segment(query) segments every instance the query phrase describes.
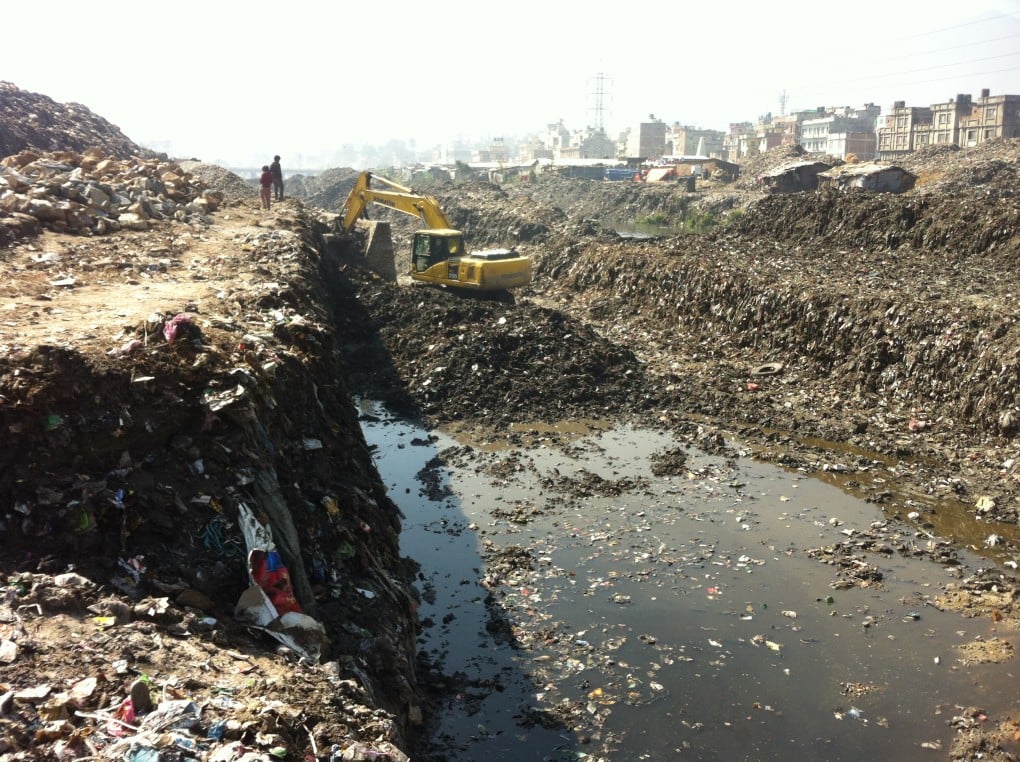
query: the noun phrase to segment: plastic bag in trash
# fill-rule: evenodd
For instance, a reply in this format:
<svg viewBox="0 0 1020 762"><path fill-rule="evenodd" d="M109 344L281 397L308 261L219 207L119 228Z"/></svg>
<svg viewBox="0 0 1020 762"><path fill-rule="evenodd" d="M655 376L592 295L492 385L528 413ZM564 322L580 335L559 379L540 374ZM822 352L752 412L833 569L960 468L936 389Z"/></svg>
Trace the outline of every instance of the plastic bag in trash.
<svg viewBox="0 0 1020 762"><path fill-rule="evenodd" d="M143 731L159 733L169 730L184 730L192 728L200 722L201 709L195 701L185 700L173 700L161 702L151 713L144 717L139 727Z"/></svg>

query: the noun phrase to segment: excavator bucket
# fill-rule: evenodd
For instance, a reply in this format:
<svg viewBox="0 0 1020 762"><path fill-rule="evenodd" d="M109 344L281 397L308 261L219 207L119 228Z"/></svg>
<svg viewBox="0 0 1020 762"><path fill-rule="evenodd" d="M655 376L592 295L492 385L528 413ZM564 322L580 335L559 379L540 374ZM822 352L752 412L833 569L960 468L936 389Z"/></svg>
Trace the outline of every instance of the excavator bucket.
<svg viewBox="0 0 1020 762"><path fill-rule="evenodd" d="M341 238L341 255L344 259L370 269L391 282L397 282L397 269L390 227L390 223L385 221L360 219L355 224L354 235Z"/></svg>
<svg viewBox="0 0 1020 762"><path fill-rule="evenodd" d="M374 220L362 220L357 223L358 227L364 226L367 230L365 249L365 262L368 267L381 276L392 282L397 282L397 270L390 226L389 222Z"/></svg>

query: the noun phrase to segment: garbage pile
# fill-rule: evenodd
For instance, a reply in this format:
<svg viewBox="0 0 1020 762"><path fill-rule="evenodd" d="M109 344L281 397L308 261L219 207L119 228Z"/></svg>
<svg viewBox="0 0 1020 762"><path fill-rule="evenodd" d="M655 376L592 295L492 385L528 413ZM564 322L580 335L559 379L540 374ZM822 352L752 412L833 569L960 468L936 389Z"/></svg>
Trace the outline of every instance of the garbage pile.
<svg viewBox="0 0 1020 762"><path fill-rule="evenodd" d="M993 197L1016 195L1020 170L1020 139L995 139L964 149L954 145L929 145L905 156L902 161L902 166L918 176L917 195L947 194L974 191Z"/></svg>
<svg viewBox="0 0 1020 762"><path fill-rule="evenodd" d="M908 193L895 195L856 190L844 192L829 188L814 192L770 196L755 202L752 209L734 222L727 232L755 238L770 237L796 246L893 251L906 248L937 254L950 266L965 259L990 255L996 265L1015 265L1020 262L1020 200L1014 193L1018 178L1016 167L1006 165L1000 170L991 170L987 177L988 182L969 186L966 193L956 190L981 210L976 214L956 194ZM986 177L973 171L971 177ZM955 182L962 182L962 174Z"/></svg>
<svg viewBox="0 0 1020 762"><path fill-rule="evenodd" d="M342 677L338 662L313 663L296 657L282 658L267 651L233 622L215 615L213 601L193 591L126 600L74 571L55 573L18 573L8 577L0 607L0 758L5 760L74 759L153 761L198 759L222 762L250 762L300 758L306 748L319 760L385 759L402 762L408 758L385 738L393 736L392 721L368 706L369 696L356 678ZM376 742L341 742L367 729ZM144 564L136 558L129 567L144 571ZM322 712L325 705L334 705L342 712ZM335 717L348 717L348 727L337 724Z"/></svg>
<svg viewBox="0 0 1020 762"><path fill-rule="evenodd" d="M385 282L366 271L348 270L350 290L339 304L339 330L350 353L348 359L352 389L414 412L447 420L483 420L495 425L538 420L562 420L632 414L645 406L650 384L634 354L624 346L608 343L587 326L556 311L542 308L522 299L513 305L454 296L439 289L408 287ZM413 326L434 326L436 330L422 330Z"/></svg>

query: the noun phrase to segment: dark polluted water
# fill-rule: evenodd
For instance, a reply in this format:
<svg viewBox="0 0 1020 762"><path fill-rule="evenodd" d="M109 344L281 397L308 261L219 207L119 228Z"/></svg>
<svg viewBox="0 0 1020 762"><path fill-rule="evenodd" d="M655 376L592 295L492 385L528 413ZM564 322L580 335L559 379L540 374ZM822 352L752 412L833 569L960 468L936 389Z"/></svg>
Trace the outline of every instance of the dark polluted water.
<svg viewBox="0 0 1020 762"><path fill-rule="evenodd" d="M966 618L938 606L942 586L959 581L961 569L893 552L862 552L841 564L823 563L819 549L875 536L887 550L898 544L924 551L939 541L925 531L892 525L878 508L817 480L738 456L726 458L701 452L660 432L627 427L587 433L539 432L526 448L417 429L364 402L362 426L389 494L405 515L400 551L421 564L421 650L457 687L441 712L434 760L775 760L948 759L952 736L974 707L993 717L1009 710L1014 698L1013 663L972 663L959 648L978 640L1017 640L989 618ZM674 465L657 477L652 468L666 461ZM969 566L991 562L960 556Z"/></svg>

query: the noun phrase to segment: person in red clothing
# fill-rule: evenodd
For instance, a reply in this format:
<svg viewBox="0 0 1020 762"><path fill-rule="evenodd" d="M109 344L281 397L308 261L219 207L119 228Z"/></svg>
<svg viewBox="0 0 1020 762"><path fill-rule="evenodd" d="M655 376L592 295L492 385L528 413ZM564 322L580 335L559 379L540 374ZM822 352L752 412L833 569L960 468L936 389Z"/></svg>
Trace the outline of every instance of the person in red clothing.
<svg viewBox="0 0 1020 762"><path fill-rule="evenodd" d="M268 165L262 166L262 172L260 178L261 194L261 198L264 209L270 209L273 183L273 178Z"/></svg>

